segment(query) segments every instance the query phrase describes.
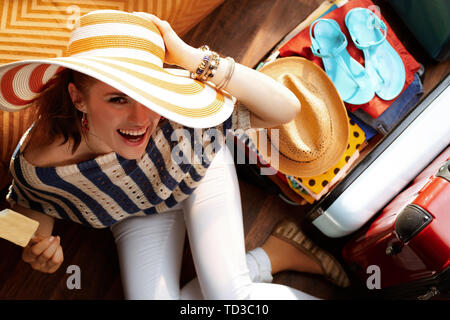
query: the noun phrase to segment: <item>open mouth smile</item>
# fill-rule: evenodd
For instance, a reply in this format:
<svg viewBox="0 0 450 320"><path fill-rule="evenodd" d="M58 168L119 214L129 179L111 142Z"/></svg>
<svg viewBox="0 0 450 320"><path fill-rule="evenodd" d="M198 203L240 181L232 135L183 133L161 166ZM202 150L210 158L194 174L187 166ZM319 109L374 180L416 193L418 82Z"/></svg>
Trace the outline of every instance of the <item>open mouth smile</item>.
<svg viewBox="0 0 450 320"><path fill-rule="evenodd" d="M141 129L137 130L125 129L118 129L117 131L122 138L124 139L127 144L137 145L141 143L144 139L148 131L149 127L148 127Z"/></svg>

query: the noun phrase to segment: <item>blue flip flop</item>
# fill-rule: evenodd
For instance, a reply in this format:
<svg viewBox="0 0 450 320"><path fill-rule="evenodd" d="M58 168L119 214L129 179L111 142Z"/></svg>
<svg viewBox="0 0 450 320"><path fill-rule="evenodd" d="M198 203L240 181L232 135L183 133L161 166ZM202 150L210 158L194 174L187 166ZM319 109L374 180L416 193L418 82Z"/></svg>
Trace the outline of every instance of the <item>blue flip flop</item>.
<svg viewBox="0 0 450 320"><path fill-rule="evenodd" d="M356 47L364 52L365 66L371 78L375 92L382 100L392 100L402 91L405 81L405 69L402 61L399 55L392 47L386 39L387 29L386 24L370 10L365 8L355 8L346 13L345 22L351 37Z"/></svg>
<svg viewBox="0 0 450 320"><path fill-rule="evenodd" d="M343 101L352 104L359 105L369 102L374 96L374 90L369 75L363 66L350 56L346 49L347 43L347 39L340 29L339 25L335 20L329 19L318 19L312 23L309 31L312 44L311 48L314 55L322 58L325 70L337 89Z"/></svg>

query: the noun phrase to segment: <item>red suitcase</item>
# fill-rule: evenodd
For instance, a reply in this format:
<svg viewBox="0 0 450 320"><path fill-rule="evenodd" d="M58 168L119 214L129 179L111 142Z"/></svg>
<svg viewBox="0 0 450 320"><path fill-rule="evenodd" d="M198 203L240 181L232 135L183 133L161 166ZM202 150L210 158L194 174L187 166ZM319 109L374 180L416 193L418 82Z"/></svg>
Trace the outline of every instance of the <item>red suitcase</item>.
<svg viewBox="0 0 450 320"><path fill-rule="evenodd" d="M345 245L342 252L344 259L357 276L364 282L368 289L382 289L370 291L376 296L388 298L414 298L425 299L440 295L450 294L450 146L412 182L411 186L397 196L367 228L360 232Z"/></svg>

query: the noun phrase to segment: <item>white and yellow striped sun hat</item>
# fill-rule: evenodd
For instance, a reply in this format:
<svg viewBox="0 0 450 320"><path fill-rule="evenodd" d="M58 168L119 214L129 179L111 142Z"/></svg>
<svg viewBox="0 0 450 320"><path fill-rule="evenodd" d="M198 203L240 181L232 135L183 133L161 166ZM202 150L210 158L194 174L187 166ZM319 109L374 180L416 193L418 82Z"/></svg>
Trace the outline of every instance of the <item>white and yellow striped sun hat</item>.
<svg viewBox="0 0 450 320"><path fill-rule="evenodd" d="M68 68L84 73L108 84L166 118L190 127L203 128L216 126L226 120L232 113L234 106L232 99L209 85L192 79L187 76L163 68L165 53L165 47L162 36L156 26L149 20L137 14L111 10L97 10L80 17L79 25L72 31L68 46L67 56L63 57L34 60L27 60L0 65L0 109L8 111L17 111L28 107L46 83L59 71Z"/></svg>

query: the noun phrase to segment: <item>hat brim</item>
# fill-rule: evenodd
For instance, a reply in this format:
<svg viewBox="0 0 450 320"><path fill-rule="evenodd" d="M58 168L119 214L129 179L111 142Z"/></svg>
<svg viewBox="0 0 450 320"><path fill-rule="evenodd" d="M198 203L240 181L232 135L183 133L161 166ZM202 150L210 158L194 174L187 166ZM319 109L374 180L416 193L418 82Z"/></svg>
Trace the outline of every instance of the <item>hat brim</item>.
<svg viewBox="0 0 450 320"><path fill-rule="evenodd" d="M276 146L272 144L267 134L254 137L257 146L268 146L258 150L265 160L269 162L272 167L285 174L297 177L312 177L324 173L335 165L343 155L348 145L349 133L349 121L345 106L330 78L327 75L321 68L312 62L304 58L298 57L288 57L278 59L262 67L259 71L275 79L287 72L296 77L301 81L308 82L308 85L313 86L318 98L322 99L327 109L331 120L332 130L331 141L328 143L329 147L325 150L321 156L313 160L304 162L296 161L284 155L282 150L278 150ZM302 117L302 110L305 109L303 105L297 117ZM267 141L257 141L263 137ZM272 151L277 152L274 155Z"/></svg>
<svg viewBox="0 0 450 320"><path fill-rule="evenodd" d="M0 108L7 111L17 111L28 107L48 80L59 71L60 67L72 69L85 74L106 83L166 118L186 126L196 128L205 128L217 126L230 117L234 108L234 103L231 97L223 92L216 90L213 86L191 79L185 70L175 71L170 71L150 62L128 57L110 57L106 56L98 57L92 56L77 56L15 62L0 66Z"/></svg>

